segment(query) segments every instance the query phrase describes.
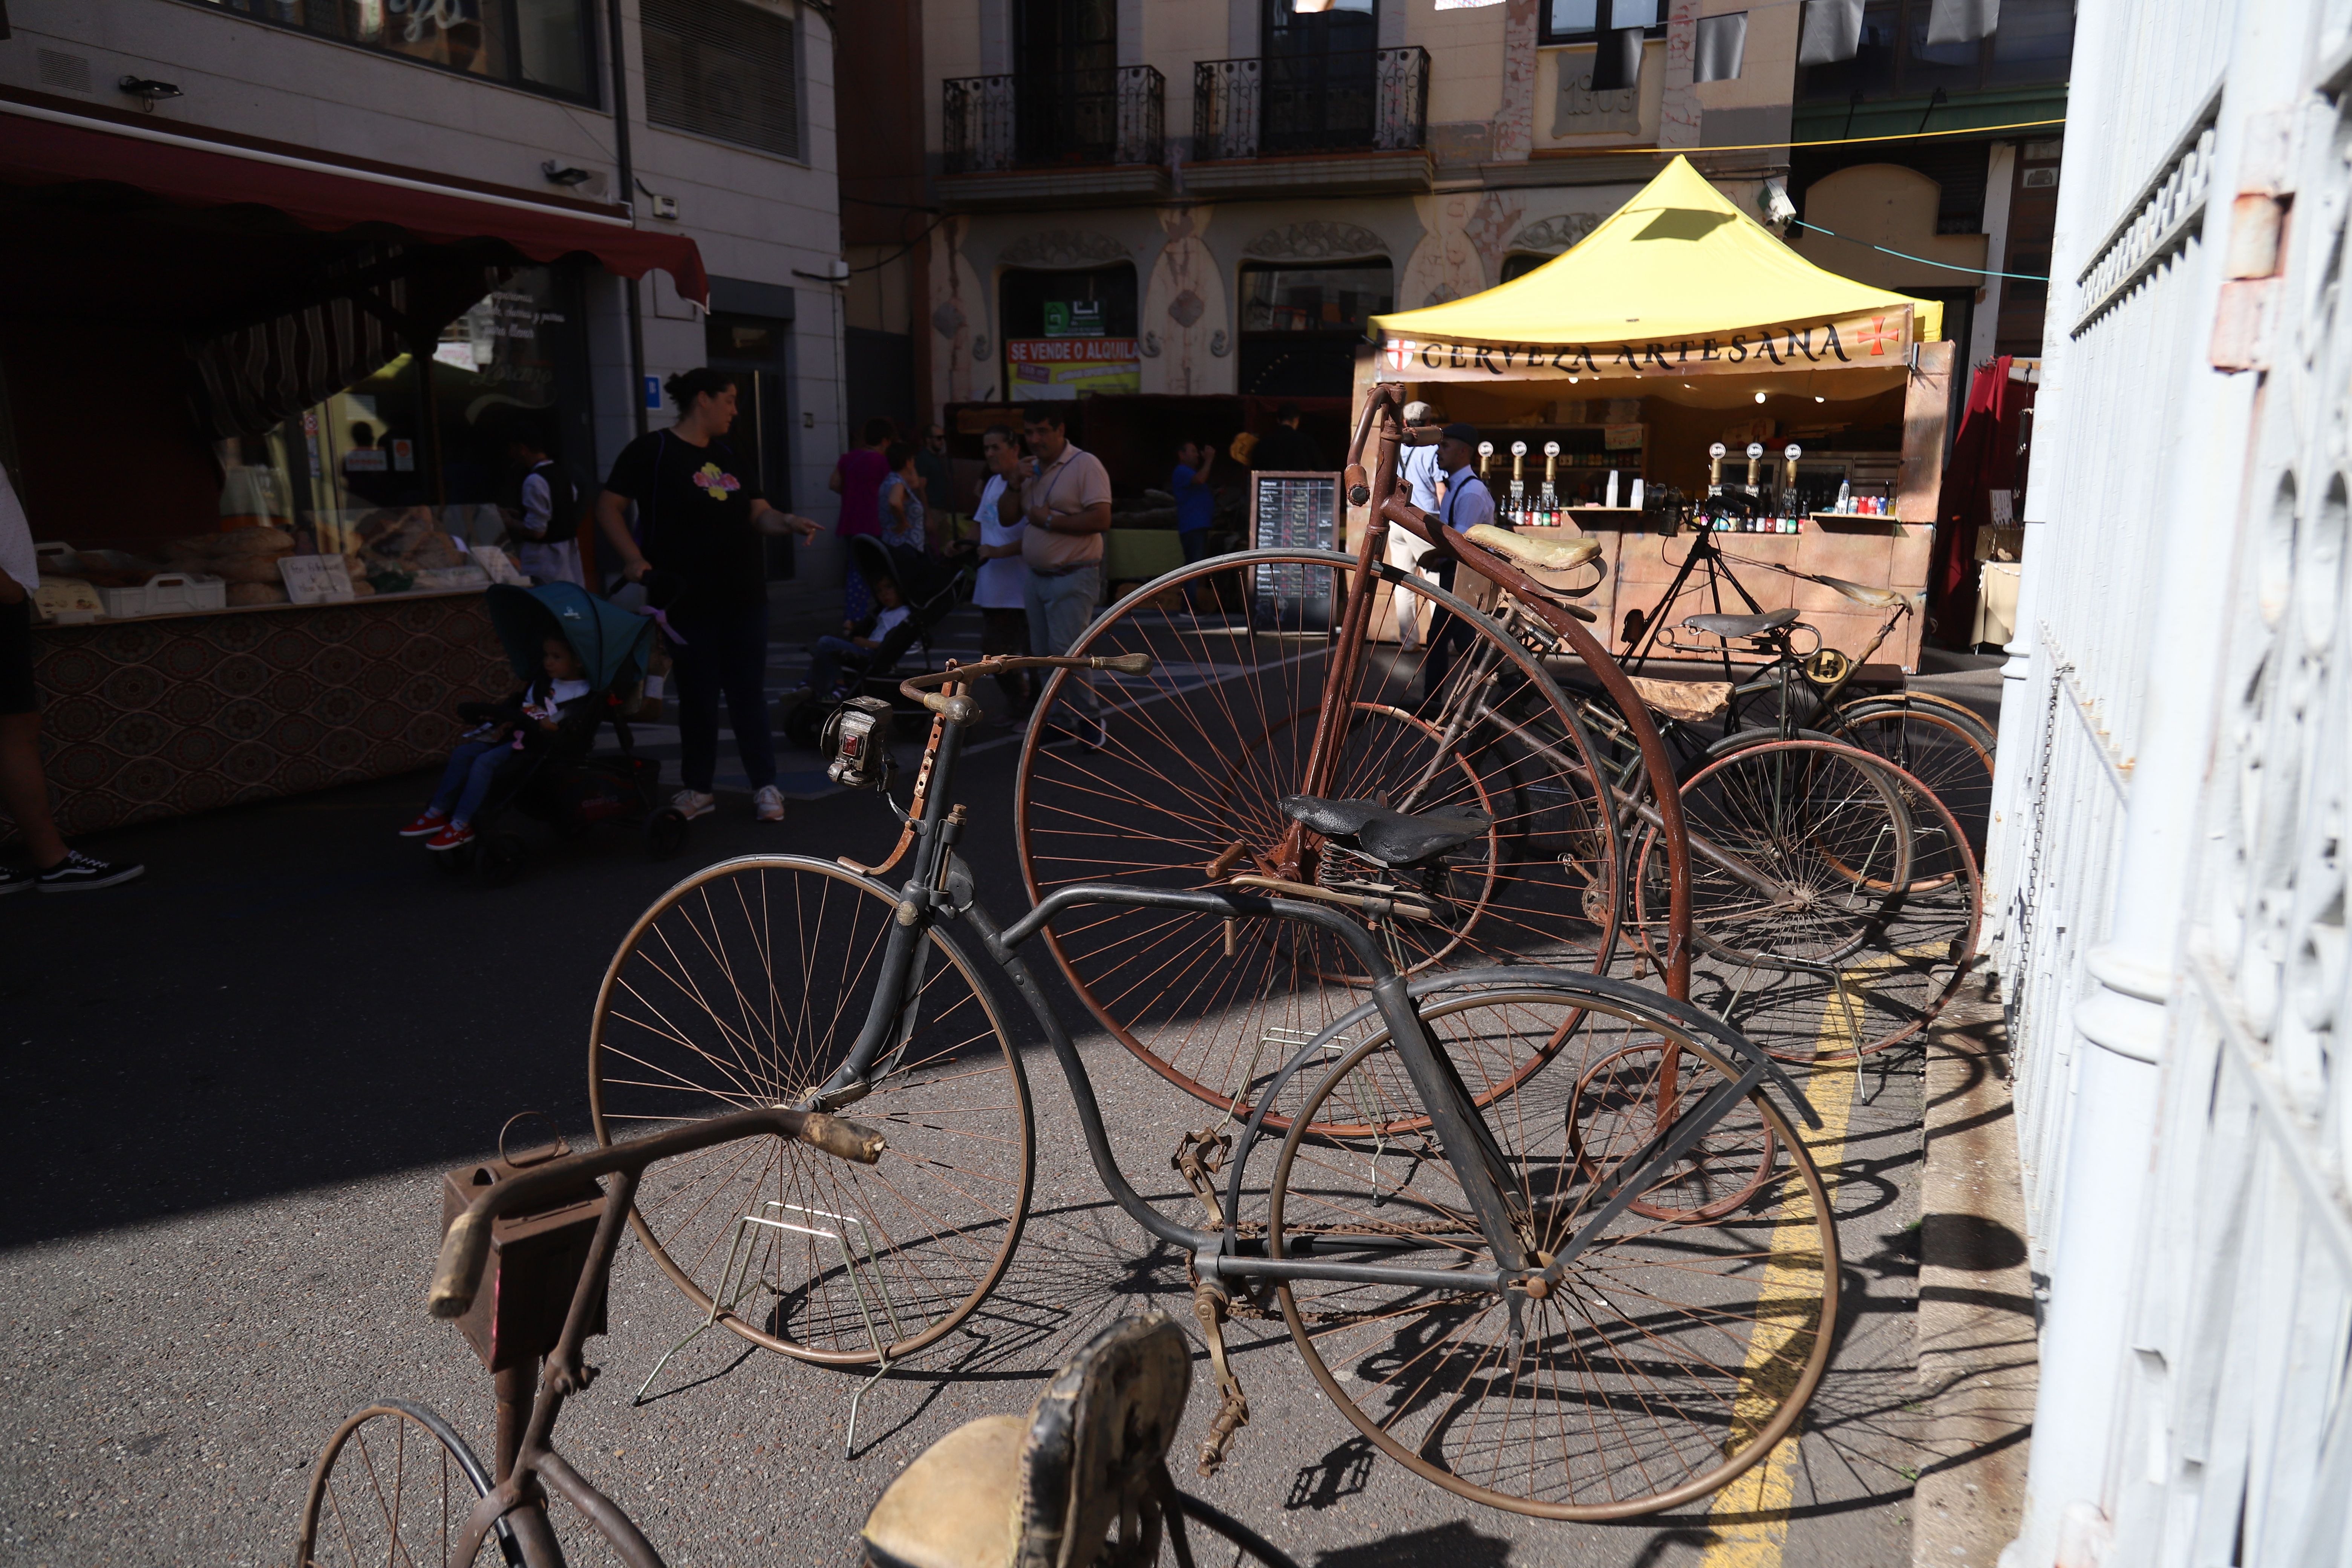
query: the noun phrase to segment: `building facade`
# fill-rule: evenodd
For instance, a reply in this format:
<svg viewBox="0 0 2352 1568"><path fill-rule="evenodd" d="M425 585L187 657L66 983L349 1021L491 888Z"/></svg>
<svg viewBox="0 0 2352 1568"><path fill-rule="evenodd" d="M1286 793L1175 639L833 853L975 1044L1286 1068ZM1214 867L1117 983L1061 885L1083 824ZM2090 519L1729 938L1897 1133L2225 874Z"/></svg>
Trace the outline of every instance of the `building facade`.
<svg viewBox="0 0 2352 1568"><path fill-rule="evenodd" d="M2001 320L2005 301L1979 289L2017 247L2008 230L2021 161L2030 144L2037 200L2056 163L2056 128L2006 134L1983 128L2063 117L2067 0L2010 0L1992 36L1961 47L1925 45L1927 0L1871 0L1851 59L1801 67L1801 5L1691 0L1507 0L1468 5L1423 0L894 0L845 20L845 53L872 52L895 145L921 137L924 188L865 175L849 150L844 188L875 204L852 231L853 326L903 356L922 408L1077 393L1346 399L1370 315L1471 295L1517 276L1572 246L1680 152L1747 211L1764 213L1780 189L1837 234L1951 265L1942 269L1792 228L1792 243L1837 271L1947 300L1955 334L1994 345L1971 312ZM1792 162L1790 140L1895 133L1935 135Z"/></svg>
<svg viewBox="0 0 2352 1568"><path fill-rule="evenodd" d="M0 48L1 174L13 284L0 311L0 366L8 391L0 435L39 537L135 548L208 522L227 487L273 491L282 517L396 501L449 507L489 500L505 457L499 438L519 420L554 443L577 482L592 489L623 443L673 418L659 379L709 362L740 374L745 418L734 437L781 505L829 516L825 475L840 445L842 355L830 31L824 8L764 0L15 0ZM99 431L57 415L87 379L120 414ZM103 498L86 480L100 451L141 492Z"/></svg>

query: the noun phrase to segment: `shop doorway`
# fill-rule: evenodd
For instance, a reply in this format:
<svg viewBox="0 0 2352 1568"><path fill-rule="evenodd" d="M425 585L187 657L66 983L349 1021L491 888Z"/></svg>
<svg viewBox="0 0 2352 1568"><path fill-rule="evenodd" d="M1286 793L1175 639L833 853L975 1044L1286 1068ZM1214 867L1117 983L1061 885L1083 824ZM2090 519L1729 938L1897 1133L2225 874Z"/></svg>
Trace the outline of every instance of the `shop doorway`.
<svg viewBox="0 0 2352 1568"><path fill-rule="evenodd" d="M1363 341L1372 315L1392 310L1392 266L1383 258L1300 267L1245 265L1241 275L1240 392L1246 396L1284 397L1350 396L1353 385L1355 347Z"/></svg>
<svg viewBox="0 0 2352 1568"><path fill-rule="evenodd" d="M761 493L781 508L791 510L790 426L786 375L790 322L775 318L714 312L706 321L706 361L711 368L735 377L738 394L737 416L725 437ZM766 540L767 578L772 582L794 577L794 554L789 536Z"/></svg>

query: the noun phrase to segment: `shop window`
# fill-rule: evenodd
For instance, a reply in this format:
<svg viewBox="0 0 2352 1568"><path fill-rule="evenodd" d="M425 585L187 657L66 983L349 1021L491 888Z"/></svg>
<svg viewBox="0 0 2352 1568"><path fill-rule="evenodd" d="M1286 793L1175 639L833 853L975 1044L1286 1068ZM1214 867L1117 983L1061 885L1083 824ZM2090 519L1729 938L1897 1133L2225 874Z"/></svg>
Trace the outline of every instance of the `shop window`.
<svg viewBox="0 0 2352 1568"><path fill-rule="evenodd" d="M1393 268L1386 258L1318 266L1247 266L1241 274L1240 391L1244 395L1283 396L1348 395L1352 386L1355 346L1366 338L1372 316L1392 310Z"/></svg>
<svg viewBox="0 0 2352 1568"><path fill-rule="evenodd" d="M648 121L793 159L801 158L798 43L792 17L749 0L644 0L640 15Z"/></svg>
<svg viewBox="0 0 2352 1568"><path fill-rule="evenodd" d="M1602 0L1549 0L1541 14L1540 41L1545 44L1588 43L1594 41L1601 23L1600 9ZM1607 24L1612 31L1640 26L1651 37L1664 37L1665 16L1663 0L1612 0Z"/></svg>
<svg viewBox="0 0 2352 1568"><path fill-rule="evenodd" d="M210 8L236 13L264 23L360 46L434 67L488 79L530 90L590 103L596 102L595 32L590 0L188 0Z"/></svg>
<svg viewBox="0 0 2352 1568"><path fill-rule="evenodd" d="M265 430L219 443L222 527L265 521L290 529L304 549L346 553L380 578L377 592L397 592L403 566L424 572L453 570L463 562L441 559L458 546L436 542L443 533L467 545L503 543L508 538L504 509L517 504L520 475L510 452L518 437L558 458L582 495L593 493L592 431L586 395L584 321L577 279L566 268L521 268L445 328L424 374L411 354L402 354L349 387ZM426 576L424 586L453 585Z"/></svg>
<svg viewBox="0 0 2352 1568"><path fill-rule="evenodd" d="M1009 401L1135 393L1140 390L1137 273L1132 263L1120 263L1107 267L1066 271L1013 269L1004 273L999 288L1006 395Z"/></svg>

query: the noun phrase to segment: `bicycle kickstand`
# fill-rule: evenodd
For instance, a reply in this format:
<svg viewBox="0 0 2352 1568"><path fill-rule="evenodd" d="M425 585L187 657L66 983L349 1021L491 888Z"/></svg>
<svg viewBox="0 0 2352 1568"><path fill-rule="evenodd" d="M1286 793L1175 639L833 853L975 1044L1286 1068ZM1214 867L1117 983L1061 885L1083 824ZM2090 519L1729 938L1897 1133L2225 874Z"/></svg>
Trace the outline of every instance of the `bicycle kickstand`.
<svg viewBox="0 0 2352 1568"><path fill-rule="evenodd" d="M1223 1290L1204 1281L1195 1289L1193 1307L1206 1341L1221 1405L1201 1446L1197 1469L1202 1479L1213 1477L1223 1464L1234 1436L1249 1420L1248 1401L1229 1364L1223 1331L1230 1303Z"/></svg>

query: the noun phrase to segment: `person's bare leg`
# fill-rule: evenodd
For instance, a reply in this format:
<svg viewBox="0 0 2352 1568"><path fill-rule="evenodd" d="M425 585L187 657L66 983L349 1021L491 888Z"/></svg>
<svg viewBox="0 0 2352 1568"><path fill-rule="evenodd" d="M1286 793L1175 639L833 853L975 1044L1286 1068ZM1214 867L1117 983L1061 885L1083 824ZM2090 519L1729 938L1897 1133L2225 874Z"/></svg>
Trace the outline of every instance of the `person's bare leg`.
<svg viewBox="0 0 2352 1568"><path fill-rule="evenodd" d="M38 744L39 713L0 714L0 809L13 819L24 839L36 870L46 870L66 858L67 848L56 827L49 802L48 787L40 761Z"/></svg>

